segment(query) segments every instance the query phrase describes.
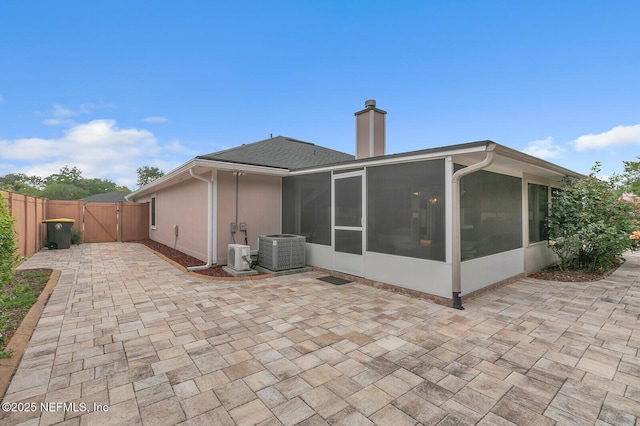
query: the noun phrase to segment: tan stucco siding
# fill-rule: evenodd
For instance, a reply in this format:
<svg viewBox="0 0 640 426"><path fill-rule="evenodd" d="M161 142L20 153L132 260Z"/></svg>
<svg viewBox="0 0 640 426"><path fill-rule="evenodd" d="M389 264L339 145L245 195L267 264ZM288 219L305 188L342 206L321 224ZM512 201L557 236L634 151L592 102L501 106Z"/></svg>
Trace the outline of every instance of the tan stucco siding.
<svg viewBox="0 0 640 426"><path fill-rule="evenodd" d="M277 176L268 176L249 173L238 177L238 222L245 222L247 226L247 243L254 251L257 247L257 239L258 235L281 233L281 178ZM230 224L236 220L236 176L231 172L218 171L218 180L217 227L218 231L217 242L217 264L227 264L227 246L234 242L230 230ZM235 243L245 244L245 233L238 231L235 235Z"/></svg>
<svg viewBox="0 0 640 426"><path fill-rule="evenodd" d="M208 188L206 183L196 179L188 179L173 186L156 192L156 229L150 229L150 238L163 244L181 251L206 262L207 256L207 216ZM176 240L174 225L178 225L178 235Z"/></svg>

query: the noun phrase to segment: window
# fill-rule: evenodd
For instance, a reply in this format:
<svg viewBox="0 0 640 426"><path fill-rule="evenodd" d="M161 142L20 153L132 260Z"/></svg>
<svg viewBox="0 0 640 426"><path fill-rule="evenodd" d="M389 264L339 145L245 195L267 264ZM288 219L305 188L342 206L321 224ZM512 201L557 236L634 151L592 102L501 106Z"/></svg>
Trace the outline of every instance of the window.
<svg viewBox="0 0 640 426"><path fill-rule="evenodd" d="M528 205L529 243L533 243L548 240L548 233L546 227L546 220L548 216L548 207L549 187L544 185L528 183Z"/></svg>
<svg viewBox="0 0 640 426"><path fill-rule="evenodd" d="M156 227L156 197L155 195L151 197L150 208L150 224L151 228L155 229Z"/></svg>
<svg viewBox="0 0 640 426"><path fill-rule="evenodd" d="M430 160L420 162L371 167L367 169L367 250L374 252L439 261L445 261L445 171L444 160Z"/></svg>
<svg viewBox="0 0 640 426"><path fill-rule="evenodd" d="M477 258L522 247L522 183L520 178L484 171L478 171L462 177L460 190L461 222L461 254L462 260ZM455 168L460 169L461 165Z"/></svg>
<svg viewBox="0 0 640 426"><path fill-rule="evenodd" d="M331 172L321 173L283 178L282 185L282 231L286 233L306 236L306 242L331 246Z"/></svg>

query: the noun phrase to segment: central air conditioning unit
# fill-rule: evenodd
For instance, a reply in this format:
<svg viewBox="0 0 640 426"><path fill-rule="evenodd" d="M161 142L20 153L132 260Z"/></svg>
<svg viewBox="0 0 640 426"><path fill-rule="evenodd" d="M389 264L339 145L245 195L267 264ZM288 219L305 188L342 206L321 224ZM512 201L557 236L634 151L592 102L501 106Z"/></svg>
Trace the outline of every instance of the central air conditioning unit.
<svg viewBox="0 0 640 426"><path fill-rule="evenodd" d="M258 237L258 250L259 248L258 265L272 271L279 271L306 267L305 257L306 237L289 234L279 234L277 235L266 235Z"/></svg>
<svg viewBox="0 0 640 426"><path fill-rule="evenodd" d="M250 270L250 265L247 259L250 259L250 246L237 244L228 244L228 257L227 266L232 268L237 271L245 271Z"/></svg>

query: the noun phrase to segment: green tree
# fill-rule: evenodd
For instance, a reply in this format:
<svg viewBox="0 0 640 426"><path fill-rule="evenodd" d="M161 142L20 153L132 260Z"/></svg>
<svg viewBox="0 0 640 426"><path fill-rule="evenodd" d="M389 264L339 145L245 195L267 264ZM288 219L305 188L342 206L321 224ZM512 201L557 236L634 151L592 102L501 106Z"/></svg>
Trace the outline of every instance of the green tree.
<svg viewBox="0 0 640 426"><path fill-rule="evenodd" d="M547 220L547 228L549 232L549 245L559 257L561 269L579 269L597 272L603 272L614 266L616 259L633 246L632 232L638 230L636 219L636 206L632 203L622 200L615 188L620 185L621 178L615 175L607 180L600 180L594 176L600 171L600 164L596 163L590 175L584 179L566 178L562 189L553 193L551 210Z"/></svg>
<svg viewBox="0 0 640 426"><path fill-rule="evenodd" d="M0 189L22 194L33 196L40 196L43 188L44 188L44 179L37 176L30 176L20 173L11 173L0 177Z"/></svg>
<svg viewBox="0 0 640 426"><path fill-rule="evenodd" d="M82 171L75 166L74 165L71 169L67 164L60 169L59 173L51 175L45 179L46 184L55 183L62 183L75 185L79 183L82 178Z"/></svg>
<svg viewBox="0 0 640 426"><path fill-rule="evenodd" d="M157 167L143 166L136 170L138 177L137 183L139 187L146 185L158 178L164 176L164 172Z"/></svg>
<svg viewBox="0 0 640 426"><path fill-rule="evenodd" d="M42 192L42 196L51 200L77 200L91 195L86 190L79 186L68 183L58 182L53 182L48 184Z"/></svg>
<svg viewBox="0 0 640 426"><path fill-rule="evenodd" d="M82 171L76 167L71 167L64 165L59 172L44 178L36 176L28 176L24 174L11 173L4 176L0 177L0 189L2 189L26 195L44 197L51 199L68 200L76 200L87 196L115 191L131 191L127 188L119 185L110 180L96 178L86 179L82 177Z"/></svg>
<svg viewBox="0 0 640 426"><path fill-rule="evenodd" d="M13 275L15 264L17 258L15 253L17 249L16 234L14 226L14 219L10 214L8 204L0 194L0 289L10 280Z"/></svg>
<svg viewBox="0 0 640 426"><path fill-rule="evenodd" d="M119 190L118 185L107 179L103 179L94 178L90 179L83 179L79 181L78 186L82 188L90 195L101 194L105 193Z"/></svg>
<svg viewBox="0 0 640 426"><path fill-rule="evenodd" d="M624 191L632 193L636 195L640 195L640 161L623 161L624 167ZM640 157L637 158L640 160Z"/></svg>

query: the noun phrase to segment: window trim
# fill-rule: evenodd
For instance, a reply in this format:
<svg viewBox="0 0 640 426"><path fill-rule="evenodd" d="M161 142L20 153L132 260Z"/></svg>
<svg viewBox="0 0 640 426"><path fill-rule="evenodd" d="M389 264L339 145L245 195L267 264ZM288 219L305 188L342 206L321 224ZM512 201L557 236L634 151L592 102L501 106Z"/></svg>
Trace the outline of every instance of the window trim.
<svg viewBox="0 0 640 426"><path fill-rule="evenodd" d="M524 190L526 194L526 205L524 206L526 209L526 215L525 221L527 228L524 237L526 237L527 245L528 246L543 244L547 244L547 239L543 239L535 241L530 241L530 228L529 205L530 201L529 194L529 185L533 185L542 186L547 188L547 218L549 214L551 207L551 202L553 186L549 183L540 181L526 179L526 184ZM546 217L545 220L546 223Z"/></svg>
<svg viewBox="0 0 640 426"><path fill-rule="evenodd" d="M150 197L150 203L149 212L150 216L149 218L150 228L155 230L156 228L157 230L157 197L155 193Z"/></svg>

